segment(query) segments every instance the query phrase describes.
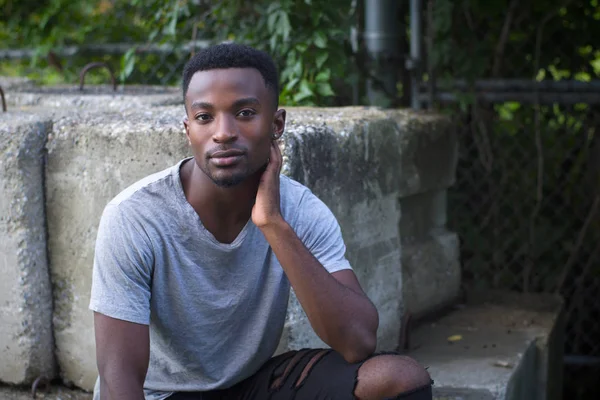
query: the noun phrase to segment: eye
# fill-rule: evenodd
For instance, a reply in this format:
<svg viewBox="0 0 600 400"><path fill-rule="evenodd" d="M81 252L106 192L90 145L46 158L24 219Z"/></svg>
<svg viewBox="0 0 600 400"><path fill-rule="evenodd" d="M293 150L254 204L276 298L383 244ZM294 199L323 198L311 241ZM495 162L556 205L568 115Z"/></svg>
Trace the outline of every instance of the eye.
<svg viewBox="0 0 600 400"><path fill-rule="evenodd" d="M254 110L250 109L244 109L239 112L238 115L239 116L246 118L250 117L256 114L256 113Z"/></svg>
<svg viewBox="0 0 600 400"><path fill-rule="evenodd" d="M211 120L212 118L212 116L210 114L202 113L195 116L195 119L201 122L206 122Z"/></svg>

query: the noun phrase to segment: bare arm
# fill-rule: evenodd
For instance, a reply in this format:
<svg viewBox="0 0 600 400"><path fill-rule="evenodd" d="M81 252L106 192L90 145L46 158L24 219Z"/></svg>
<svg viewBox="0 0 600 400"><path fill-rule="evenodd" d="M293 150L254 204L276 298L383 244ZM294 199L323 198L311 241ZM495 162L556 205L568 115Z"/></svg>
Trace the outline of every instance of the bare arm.
<svg viewBox="0 0 600 400"><path fill-rule="evenodd" d="M272 142L269 164L261 177L255 204L252 211L252 219L256 226L260 228L285 272L315 332L321 339L344 357L347 362L358 362L372 354L376 346L376 333L379 321L377 310L362 290L354 272L347 270L329 273L307 248L292 228L283 218L280 211L279 172L281 168L282 158L278 145Z"/></svg>
<svg viewBox="0 0 600 400"><path fill-rule="evenodd" d="M144 400L143 386L149 362L149 326L116 319L95 312L94 317L96 344L96 354L101 386L101 400L135 399Z"/></svg>
<svg viewBox="0 0 600 400"><path fill-rule="evenodd" d="M282 266L316 334L326 343L343 356L345 360L352 363L363 360L374 352L376 345L376 333L378 325L378 311L362 290L353 271L343 270L330 274L309 251L284 219L278 221L263 227L262 231Z"/></svg>

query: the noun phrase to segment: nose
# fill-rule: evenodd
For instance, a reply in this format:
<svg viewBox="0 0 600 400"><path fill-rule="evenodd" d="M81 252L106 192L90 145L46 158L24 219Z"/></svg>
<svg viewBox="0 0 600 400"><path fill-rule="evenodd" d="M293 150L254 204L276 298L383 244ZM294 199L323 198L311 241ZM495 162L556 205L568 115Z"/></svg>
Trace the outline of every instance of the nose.
<svg viewBox="0 0 600 400"><path fill-rule="evenodd" d="M235 141L237 139L238 135L237 125L236 125L234 116L225 115L221 114L223 115L218 116L216 123L216 129L213 135L213 141L217 143L227 143Z"/></svg>

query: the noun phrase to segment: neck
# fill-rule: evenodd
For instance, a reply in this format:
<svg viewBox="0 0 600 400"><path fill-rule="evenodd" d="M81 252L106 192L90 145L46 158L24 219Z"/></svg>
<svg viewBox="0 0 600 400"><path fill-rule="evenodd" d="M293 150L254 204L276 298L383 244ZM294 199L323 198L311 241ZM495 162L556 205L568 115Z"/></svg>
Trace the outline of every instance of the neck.
<svg viewBox="0 0 600 400"><path fill-rule="evenodd" d="M186 198L199 215L202 221L206 218L215 219L226 225L241 222L245 222L250 218L255 199L262 170L259 171L233 187L226 188L218 186L198 167L194 158L184 164L181 171L181 178Z"/></svg>

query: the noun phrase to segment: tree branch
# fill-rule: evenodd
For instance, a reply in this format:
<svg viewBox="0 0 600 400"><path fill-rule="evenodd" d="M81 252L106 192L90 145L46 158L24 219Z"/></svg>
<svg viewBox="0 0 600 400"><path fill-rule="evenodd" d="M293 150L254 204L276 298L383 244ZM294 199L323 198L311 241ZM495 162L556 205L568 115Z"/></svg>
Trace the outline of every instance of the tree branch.
<svg viewBox="0 0 600 400"><path fill-rule="evenodd" d="M518 4L518 0L512 0L509 6L504 22L498 43L497 43L494 54L494 58L492 70L492 77L497 77L499 74L503 59L505 47L508 40L514 14Z"/></svg>

